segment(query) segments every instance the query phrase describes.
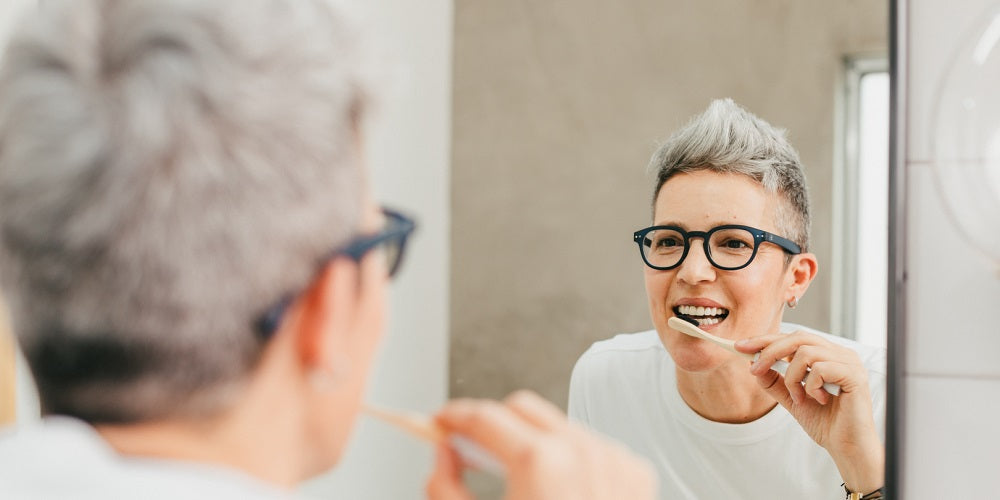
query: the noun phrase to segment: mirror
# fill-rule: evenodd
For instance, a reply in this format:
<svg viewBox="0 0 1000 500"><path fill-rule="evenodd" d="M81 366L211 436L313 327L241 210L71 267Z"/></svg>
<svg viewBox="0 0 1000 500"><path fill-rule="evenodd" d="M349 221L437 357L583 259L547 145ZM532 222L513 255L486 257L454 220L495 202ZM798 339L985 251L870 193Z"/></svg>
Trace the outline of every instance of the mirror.
<svg viewBox="0 0 1000 500"><path fill-rule="evenodd" d="M845 144L848 61L861 53L887 60L888 4L883 0L844 3L718 0L695 2L631 0L620 2L584 2L569 8L564 2L455 2L453 94L450 395L501 397L519 387L528 387L561 404L566 402L569 376L574 362L591 343L621 333L651 329L639 258L630 233L648 224L653 181L644 168L657 145L716 98L729 97L772 124L786 129L805 166L813 211L812 240L821 271L796 310L785 313L785 320L836 333L851 329L844 323L845 297L856 293L856 284L833 281L845 264L834 223L845 225L846 201L844 167L852 150Z"/></svg>

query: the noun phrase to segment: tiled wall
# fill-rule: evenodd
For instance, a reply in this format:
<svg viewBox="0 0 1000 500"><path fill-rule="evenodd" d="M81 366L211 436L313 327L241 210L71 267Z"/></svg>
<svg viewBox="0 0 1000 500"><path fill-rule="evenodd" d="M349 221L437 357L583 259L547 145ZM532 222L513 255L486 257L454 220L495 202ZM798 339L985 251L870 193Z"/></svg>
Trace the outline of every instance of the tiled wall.
<svg viewBox="0 0 1000 500"><path fill-rule="evenodd" d="M935 121L935 109L944 72L955 59L960 47L992 16L1000 13L1000 0L909 0L903 5L901 22L906 26L905 87L907 93L906 120L907 257L906 356L902 493L906 499L997 498L996 476L1000 469L1000 425L996 422L1000 411L1000 327L994 316L1000 303L1000 267L966 244L947 212L938 188L934 160L934 131L941 126L959 126ZM1000 213L988 217L992 225L983 230L1000 230Z"/></svg>

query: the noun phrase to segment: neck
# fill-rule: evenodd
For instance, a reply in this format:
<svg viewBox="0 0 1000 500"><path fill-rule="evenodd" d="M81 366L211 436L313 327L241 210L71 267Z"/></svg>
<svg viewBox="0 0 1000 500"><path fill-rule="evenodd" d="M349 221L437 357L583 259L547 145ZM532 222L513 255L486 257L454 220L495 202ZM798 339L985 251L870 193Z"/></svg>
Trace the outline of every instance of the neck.
<svg viewBox="0 0 1000 500"><path fill-rule="evenodd" d="M759 386L755 378L749 372L747 360L735 358L710 371L704 372L691 372L677 369L677 382L680 395L690 408L704 418L717 422L738 424L751 422L760 418L772 410L777 403Z"/></svg>
<svg viewBox="0 0 1000 500"><path fill-rule="evenodd" d="M219 465L242 471L261 480L277 485L287 487L294 485L293 475L287 470L282 470L281 464L274 464L246 443L250 440L240 437L242 433L222 425L175 420L121 425L101 425L96 427L99 433L120 455L163 459Z"/></svg>
<svg viewBox="0 0 1000 500"><path fill-rule="evenodd" d="M241 471L265 482L290 489L303 479L308 443L302 428L303 417L295 391L286 385L282 387L279 379L257 372L250 379L234 406L209 417L174 418L118 425L96 425L97 432L119 453L128 456L149 457L219 465Z"/></svg>

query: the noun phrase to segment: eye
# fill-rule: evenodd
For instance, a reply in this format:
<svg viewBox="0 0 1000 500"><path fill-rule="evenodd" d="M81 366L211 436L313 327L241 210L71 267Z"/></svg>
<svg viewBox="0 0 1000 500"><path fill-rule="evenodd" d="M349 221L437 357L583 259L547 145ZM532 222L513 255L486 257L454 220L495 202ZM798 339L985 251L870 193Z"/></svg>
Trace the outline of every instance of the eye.
<svg viewBox="0 0 1000 500"><path fill-rule="evenodd" d="M711 246L715 251L743 255L752 252L754 248L754 235L748 231L740 228L729 228L718 230L713 233L710 240Z"/></svg>
<svg viewBox="0 0 1000 500"><path fill-rule="evenodd" d="M660 248L670 248L679 246L683 246L683 241L675 236L665 236L656 239L656 246Z"/></svg>

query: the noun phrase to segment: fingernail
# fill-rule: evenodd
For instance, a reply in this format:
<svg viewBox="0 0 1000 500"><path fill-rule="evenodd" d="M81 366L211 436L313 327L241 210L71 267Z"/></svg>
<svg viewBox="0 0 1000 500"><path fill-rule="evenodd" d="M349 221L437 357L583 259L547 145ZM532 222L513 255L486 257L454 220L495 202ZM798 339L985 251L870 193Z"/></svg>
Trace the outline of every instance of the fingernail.
<svg viewBox="0 0 1000 500"><path fill-rule="evenodd" d="M740 339L735 342L735 345L740 346L746 346L749 342L749 340L747 339Z"/></svg>

